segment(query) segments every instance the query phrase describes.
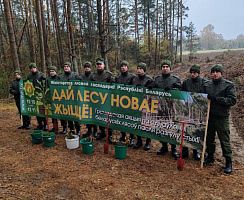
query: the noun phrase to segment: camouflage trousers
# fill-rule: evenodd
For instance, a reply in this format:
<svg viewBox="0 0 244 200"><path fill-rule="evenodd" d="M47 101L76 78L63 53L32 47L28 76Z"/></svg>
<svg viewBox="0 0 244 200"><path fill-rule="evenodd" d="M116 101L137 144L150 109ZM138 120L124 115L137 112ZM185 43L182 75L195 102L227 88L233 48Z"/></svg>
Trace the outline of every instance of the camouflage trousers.
<svg viewBox="0 0 244 200"><path fill-rule="evenodd" d="M208 126L206 144L207 148L206 151L208 154L212 154L215 152L216 146L215 137L217 131L218 138L219 138L222 150L222 153L224 157L228 157L232 159L232 150L230 142L230 137L229 120L228 118L224 118L220 119L221 118L216 118L210 117L208 122Z"/></svg>

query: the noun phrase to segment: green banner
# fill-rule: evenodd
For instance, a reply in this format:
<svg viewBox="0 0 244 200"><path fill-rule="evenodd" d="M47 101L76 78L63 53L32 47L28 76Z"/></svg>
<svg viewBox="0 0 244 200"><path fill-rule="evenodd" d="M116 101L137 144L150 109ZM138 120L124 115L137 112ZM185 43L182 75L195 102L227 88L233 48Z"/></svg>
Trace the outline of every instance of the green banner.
<svg viewBox="0 0 244 200"><path fill-rule="evenodd" d="M107 113L112 114L109 119L109 126L111 129L118 130L174 144L180 144L182 129L182 122L190 122L191 124L185 124L184 133L184 145L191 148L202 149L203 140L205 131L207 112L207 104L208 100L206 94L184 92L175 90L165 91L161 89L149 89L144 87L128 86L117 84L113 84L97 82L83 81L77 81L49 80L51 104L42 104L46 109L50 109L52 119L53 118L72 121L76 121L83 124L93 124L106 127L108 118ZM36 107L29 102L32 97L28 96L26 92L23 92L26 106L22 111L29 115L40 115L41 108L37 108L42 100L36 100ZM31 84L24 81L23 86L23 90L29 89L25 85ZM32 111L36 108L35 113Z"/></svg>

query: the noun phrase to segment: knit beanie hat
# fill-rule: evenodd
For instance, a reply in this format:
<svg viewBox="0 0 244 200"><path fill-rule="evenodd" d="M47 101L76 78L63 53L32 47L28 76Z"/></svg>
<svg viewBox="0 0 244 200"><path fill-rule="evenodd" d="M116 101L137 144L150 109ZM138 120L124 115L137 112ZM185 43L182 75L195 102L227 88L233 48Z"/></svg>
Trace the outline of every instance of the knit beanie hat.
<svg viewBox="0 0 244 200"><path fill-rule="evenodd" d="M63 66L68 65L71 69L71 63L69 62L65 62Z"/></svg>
<svg viewBox="0 0 244 200"><path fill-rule="evenodd" d="M50 66L49 68L49 72L51 70L55 70L53 71L57 72L57 70L56 66Z"/></svg>
<svg viewBox="0 0 244 200"><path fill-rule="evenodd" d="M87 67L91 68L91 64L92 66L91 62L87 61L86 61L83 66L85 68Z"/></svg>
<svg viewBox="0 0 244 200"><path fill-rule="evenodd" d="M215 71L220 72L221 72L222 75L223 71L223 66L220 64L216 64L212 66L211 69L211 73Z"/></svg>
<svg viewBox="0 0 244 200"><path fill-rule="evenodd" d="M14 76L17 72L20 76L21 75L21 71L19 70L15 70L14 72Z"/></svg>
<svg viewBox="0 0 244 200"><path fill-rule="evenodd" d="M120 66L127 65L125 66L129 67L129 63L125 60L123 60L120 65Z"/></svg>
<svg viewBox="0 0 244 200"><path fill-rule="evenodd" d="M104 59L102 58L97 58L96 60L96 64L104 64Z"/></svg>
<svg viewBox="0 0 244 200"><path fill-rule="evenodd" d="M171 61L167 60L164 60L161 64L161 68L163 65L168 65L171 69Z"/></svg>
<svg viewBox="0 0 244 200"><path fill-rule="evenodd" d="M33 66L33 68L37 68L37 65L34 63L30 63L29 65L29 69L31 69Z"/></svg>
<svg viewBox="0 0 244 200"><path fill-rule="evenodd" d="M146 63L140 62L137 67L141 67L144 71L145 73L146 71Z"/></svg>
<svg viewBox="0 0 244 200"><path fill-rule="evenodd" d="M196 64L192 65L189 71L191 74L191 72L195 72L199 74L200 74L200 65L199 64Z"/></svg>

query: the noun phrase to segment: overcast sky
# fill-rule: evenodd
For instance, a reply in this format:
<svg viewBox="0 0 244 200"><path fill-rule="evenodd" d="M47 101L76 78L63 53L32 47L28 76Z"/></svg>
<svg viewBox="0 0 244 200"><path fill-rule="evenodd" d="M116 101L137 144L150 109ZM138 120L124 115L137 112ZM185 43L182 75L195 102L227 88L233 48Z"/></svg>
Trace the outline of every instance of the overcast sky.
<svg viewBox="0 0 244 200"><path fill-rule="evenodd" d="M196 29L198 35L200 36L200 31L202 31L204 27L211 23L214 27L214 32L217 34L221 34L226 39L236 39L237 35L244 34L244 0L183 0L184 5L189 6L188 17L185 21L183 21L184 25L189 25L189 21L193 23Z"/></svg>

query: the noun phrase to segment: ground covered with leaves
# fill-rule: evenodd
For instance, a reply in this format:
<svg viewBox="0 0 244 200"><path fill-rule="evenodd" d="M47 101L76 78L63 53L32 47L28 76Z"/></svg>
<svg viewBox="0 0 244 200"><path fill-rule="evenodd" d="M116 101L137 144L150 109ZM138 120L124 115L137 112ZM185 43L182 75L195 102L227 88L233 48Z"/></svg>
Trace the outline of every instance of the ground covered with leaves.
<svg viewBox="0 0 244 200"><path fill-rule="evenodd" d="M231 138L234 156L233 165L233 172L229 175L223 174L223 169L225 162L217 139L217 143L216 162L212 165L200 169L200 161L195 161L192 156L192 151L190 151L190 157L185 159L185 163L183 171L177 171L177 161L171 157L170 152L162 156L155 155L160 146L158 141L152 140L151 150L145 152L143 148L136 150L128 148L126 160L115 159L114 147L110 145L108 154L104 154L104 147L105 139L98 141L94 140L94 153L90 154L84 154L81 147L71 150L66 148L65 136L60 134L56 135L55 143L53 147L44 147L43 143L39 144L33 144L28 130L18 130L17 127L21 125L17 111L13 100L1 100L0 111L0 120L1 124L0 131L0 199L116 199L210 199L236 199L234 200L243 199L244 195L244 159L243 142L242 138L244 134L243 121L243 92L243 85L237 83L243 81L243 72L244 62L240 61L243 57L230 54L222 54L220 59L221 63L226 56L230 58L223 63L226 68L228 77L235 81L238 91L238 104L232 109ZM208 77L210 68L214 61L205 62L204 58L200 58L194 62L202 63L202 75ZM190 65L174 67L175 74L182 74L182 69L187 74ZM32 117L32 130L37 126L35 117ZM233 71L237 72L242 66L242 71L239 76L231 74ZM86 131L85 126L82 124L82 134ZM217 63L218 56L213 57ZM120 135L116 131L113 135ZM183 79L186 77L178 75Z"/></svg>

